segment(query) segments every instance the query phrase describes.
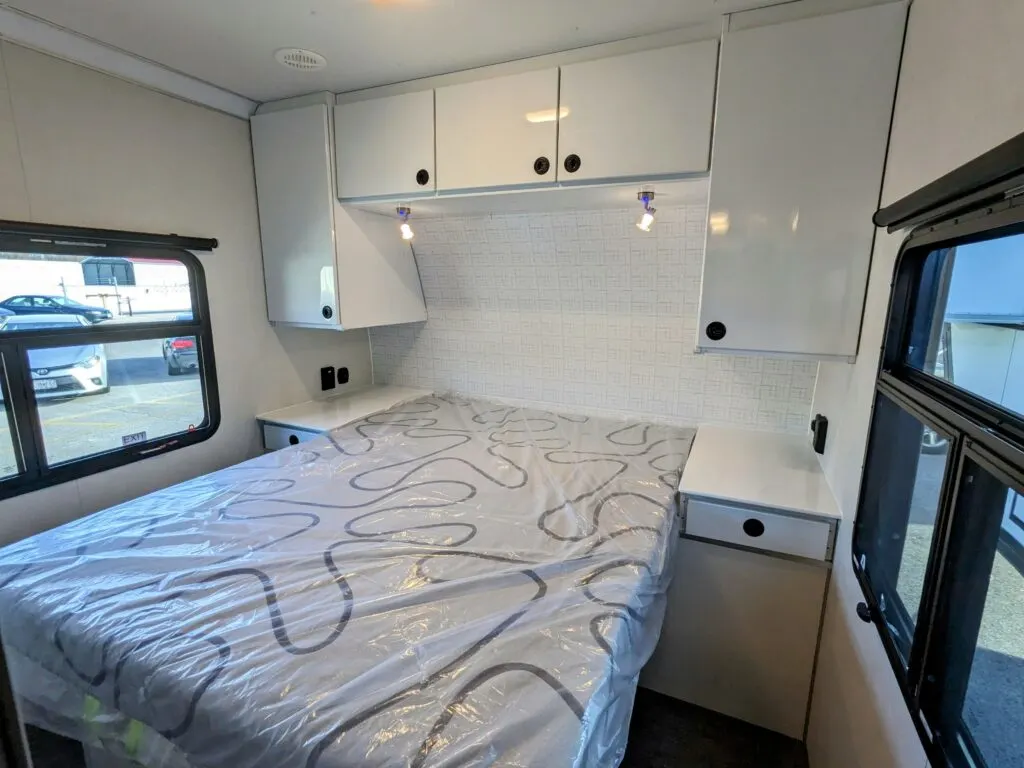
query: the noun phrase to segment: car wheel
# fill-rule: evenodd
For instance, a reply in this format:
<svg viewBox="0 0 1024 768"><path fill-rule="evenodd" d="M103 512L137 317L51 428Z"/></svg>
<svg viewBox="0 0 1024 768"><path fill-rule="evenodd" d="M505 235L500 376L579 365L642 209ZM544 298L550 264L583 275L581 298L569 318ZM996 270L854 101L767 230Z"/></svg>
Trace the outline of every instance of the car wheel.
<svg viewBox="0 0 1024 768"><path fill-rule="evenodd" d="M182 370L176 366L168 359L167 363L167 367L168 375L173 376L178 376L182 374Z"/></svg>
<svg viewBox="0 0 1024 768"><path fill-rule="evenodd" d="M922 453L932 455L945 453L948 449L948 440L937 433L929 427L925 427L922 436Z"/></svg>

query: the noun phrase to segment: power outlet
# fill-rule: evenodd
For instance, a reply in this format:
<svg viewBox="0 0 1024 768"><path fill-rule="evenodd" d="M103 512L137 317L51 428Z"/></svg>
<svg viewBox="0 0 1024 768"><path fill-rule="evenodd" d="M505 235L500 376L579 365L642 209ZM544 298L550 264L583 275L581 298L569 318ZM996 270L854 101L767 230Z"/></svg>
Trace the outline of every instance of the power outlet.
<svg viewBox="0 0 1024 768"><path fill-rule="evenodd" d="M339 367L337 370L337 384L342 385L349 383L349 369L346 367Z"/></svg>
<svg viewBox="0 0 1024 768"><path fill-rule="evenodd" d="M335 379L335 368L332 366L325 366L320 369L321 391L327 391L336 388Z"/></svg>

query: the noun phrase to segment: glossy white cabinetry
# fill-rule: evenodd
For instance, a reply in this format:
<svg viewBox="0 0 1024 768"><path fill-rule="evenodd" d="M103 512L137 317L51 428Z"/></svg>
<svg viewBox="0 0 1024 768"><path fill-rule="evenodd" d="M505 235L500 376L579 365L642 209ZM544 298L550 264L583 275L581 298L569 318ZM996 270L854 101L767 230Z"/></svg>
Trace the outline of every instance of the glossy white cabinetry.
<svg viewBox="0 0 1024 768"><path fill-rule="evenodd" d="M346 329L425 320L426 312L416 267L410 247L400 239L394 220L341 206L337 199L334 178L332 113L326 103L316 103L291 109L261 112L251 118L251 124L269 320L273 322L339 329Z"/></svg>
<svg viewBox="0 0 1024 768"><path fill-rule="evenodd" d="M335 114L338 196L343 199L383 196L414 196L433 192L435 188L434 139L434 90L418 92L337 104Z"/></svg>
<svg viewBox="0 0 1024 768"><path fill-rule="evenodd" d="M802 740L811 692L821 624L840 513L815 456L804 437L711 427L700 427L685 465L679 488L683 503L682 539L675 553L665 621L657 649L641 675L641 685Z"/></svg>
<svg viewBox="0 0 1024 768"><path fill-rule="evenodd" d="M558 69L553 68L436 88L436 149L437 189L448 191L554 183L556 179L557 143Z"/></svg>
<svg viewBox="0 0 1024 768"><path fill-rule="evenodd" d="M267 451L274 451L314 439L322 434L388 409L394 406L432 394L431 391L392 385L374 385L326 399L310 401L257 415L257 421L263 434L264 446Z"/></svg>
<svg viewBox="0 0 1024 768"><path fill-rule="evenodd" d="M718 40L710 40L561 66L558 180L563 182L707 172L709 164L718 48Z"/></svg>
<svg viewBox="0 0 1024 768"><path fill-rule="evenodd" d="M640 676L642 686L802 740L811 689L820 622L828 572L822 567L684 539L678 543L673 563L674 570L666 614L658 647Z"/></svg>
<svg viewBox="0 0 1024 768"><path fill-rule="evenodd" d="M874 234L871 216L878 203L906 14L904 3L894 3L727 33L723 38L711 178L709 219L697 343L699 351L750 351L829 359L855 357Z"/></svg>

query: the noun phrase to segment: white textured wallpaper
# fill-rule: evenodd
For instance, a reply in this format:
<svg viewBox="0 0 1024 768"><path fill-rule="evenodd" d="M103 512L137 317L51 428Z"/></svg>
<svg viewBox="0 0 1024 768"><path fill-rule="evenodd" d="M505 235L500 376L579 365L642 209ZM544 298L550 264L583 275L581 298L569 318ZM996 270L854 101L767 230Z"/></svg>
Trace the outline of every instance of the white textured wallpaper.
<svg viewBox="0 0 1024 768"><path fill-rule="evenodd" d="M776 431L801 432L807 430L818 364L756 357L694 354L707 201L702 195L691 203L658 209L656 225L646 234L634 227L638 209L454 217L415 222L415 244L428 312L428 322L370 329L375 381L505 398L596 413L614 412L651 420L687 424L727 424Z"/></svg>

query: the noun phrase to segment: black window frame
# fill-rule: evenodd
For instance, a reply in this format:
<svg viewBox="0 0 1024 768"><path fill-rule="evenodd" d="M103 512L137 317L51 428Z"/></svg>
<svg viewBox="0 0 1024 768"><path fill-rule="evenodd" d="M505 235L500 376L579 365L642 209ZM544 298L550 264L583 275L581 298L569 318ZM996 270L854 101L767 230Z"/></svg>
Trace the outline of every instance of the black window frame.
<svg viewBox="0 0 1024 768"><path fill-rule="evenodd" d="M101 230L0 221L0 251L126 259L130 258L171 259L184 263L189 275L193 319L74 327L57 331L51 328L0 335L0 384L19 474L0 480L0 501L204 442L214 435L222 422L207 288L203 266L193 251L211 251L218 246L217 240L108 230ZM36 406L27 350L81 344L101 344L171 338L181 336L196 337L205 420L186 432L160 436L139 443L48 466L41 423Z"/></svg>
<svg viewBox="0 0 1024 768"><path fill-rule="evenodd" d="M876 214L875 223L892 231L912 227L897 257L871 416L871 425L851 552L854 571L866 601L857 611L864 620L874 623L930 763L936 768L980 768L987 764L972 739L950 731L957 696L962 707L973 654L978 638L949 631L953 607L963 610L966 582L977 589L978 574L993 565L974 556L976 540L967 535L968 526L999 526L992 512L970 518L961 510L972 491L963 481L970 467L979 467L1016 493L1024 493L1024 417L925 371L920 358L912 365L908 356L912 345L921 350L922 340L913 338L915 315L933 310L938 299L935 275L925 274L927 256L935 251L1024 233L1024 134ZM892 620L892 607L881 604L872 587L871 564L860 559L864 552L860 536L872 516L860 514L878 479L869 471L873 440L885 440L885 426L876 420L879 398L883 396L950 440L917 621L908 656L886 624ZM986 579L969 598L980 622L989 584ZM969 567L971 579L964 580L964 569Z"/></svg>

